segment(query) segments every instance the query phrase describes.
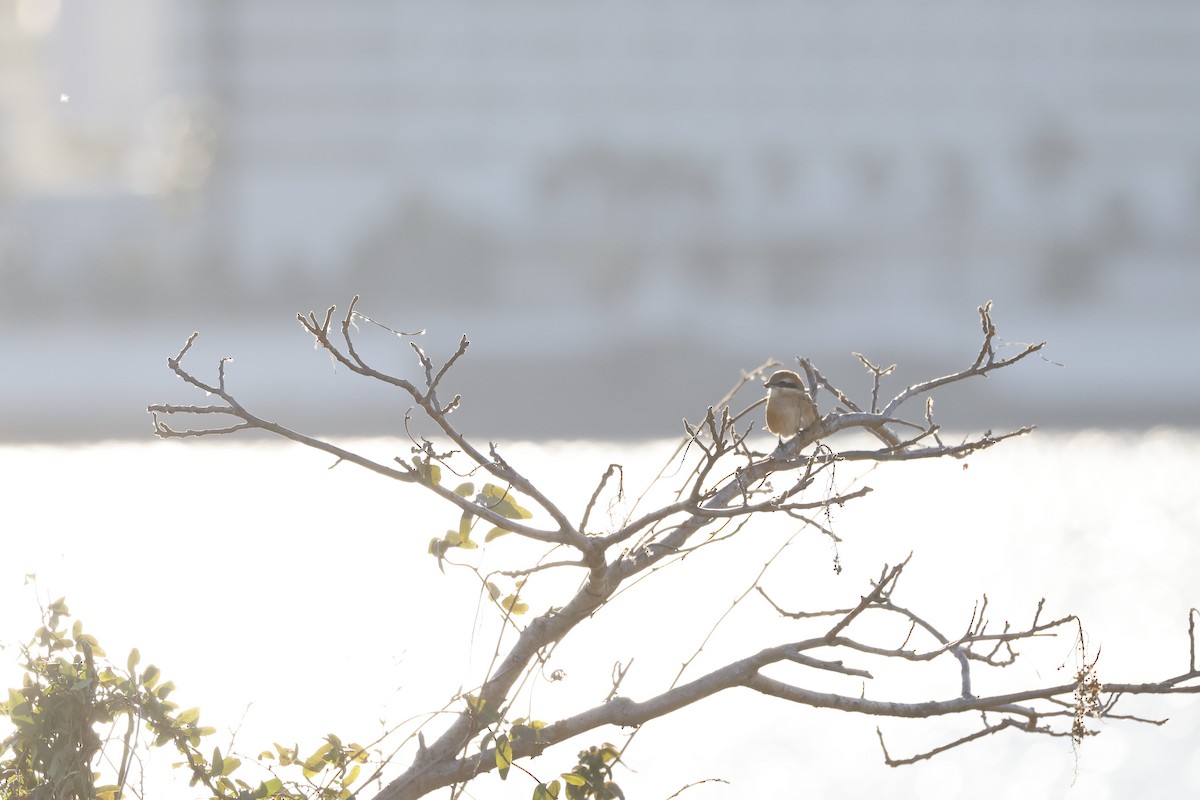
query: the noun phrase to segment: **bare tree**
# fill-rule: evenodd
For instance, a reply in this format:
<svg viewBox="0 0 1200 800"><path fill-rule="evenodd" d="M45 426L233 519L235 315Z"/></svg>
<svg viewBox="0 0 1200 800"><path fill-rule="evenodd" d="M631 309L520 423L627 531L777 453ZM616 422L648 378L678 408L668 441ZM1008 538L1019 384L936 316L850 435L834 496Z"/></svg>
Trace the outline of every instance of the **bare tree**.
<svg viewBox="0 0 1200 800"><path fill-rule="evenodd" d="M357 310L357 296L339 320L332 306L323 314L297 315L303 327L340 367L398 390L413 404L405 419L412 445L409 456L385 463L267 420L241 405L227 385L224 359L217 366L215 382L205 382L182 364L197 334L167 364L181 380L215 399L208 405L151 405L156 435L165 438L201 437L254 429L269 432L438 496L461 513L459 529L429 543L438 562L474 570L503 630L496 656L475 688L447 699L442 711L405 737L377 768L378 800L416 799L444 786L460 789L481 773L509 768L561 742L613 725L633 730L624 746L590 751L604 781L581 788L583 777L566 778L569 797L621 797L604 766L616 760L642 725L728 689L742 687L793 703L883 717L918 718L968 714L980 719L974 732L927 751L893 758L879 734L884 759L891 765L907 764L1007 729L1083 740L1089 718L1110 717L1123 695L1199 692L1194 629L1189 625L1189 668L1178 675L1139 683L1100 683L1094 657L1086 654L1081 623L1075 616L1046 617L1041 602L1025 625L992 627L984 601L964 629L948 630L898 601L898 586L908 561L883 567L857 603L847 607L805 611L783 608L758 579L747 593L761 594L767 611L796 621L799 633L753 653L729 653L723 665L684 680L685 669L653 696L636 699L619 693L625 669L617 667L606 699L550 722L513 717L514 699L536 676L555 647L585 620L602 612L617 592L667 565L684 570L684 555L715 541L731 541L761 517L783 515L836 541L824 512L868 495L870 487L838 492L825 480L838 463L960 458L1032 431L1031 427L946 442L933 417L933 394L943 387L1002 370L1040 352L1044 344L1004 345L996 334L990 303L978 309L983 338L972 362L957 372L910 385L890 398L881 397L881 380L892 372L855 353L873 378L870 400L858 405L805 358L796 359L810 391L828 410L820 420L765 454L749 446L761 398L735 412L733 403L778 363L768 363L743 376L730 393L695 424L684 421L685 436L656 482L672 481L666 501L609 525L595 522L604 493L624 495L624 470L614 463L602 474L584 508L567 509L548 496L490 442L486 447L466 438L451 420L463 398L442 399L447 377L469 348L466 336L445 363L437 364L405 332L385 329L410 341L424 377L419 383L380 371L359 353L359 323L383 326ZM1018 659L1017 643L1056 634L1078 639L1083 657L1071 680L1051 685L1018 685L996 694L976 694L975 673L1005 667ZM919 702L899 702L871 695L870 682L878 670L898 664L957 663L955 686ZM483 574L465 556L505 533L542 545L542 555L506 570ZM539 615L530 614L526 598L534 581L563 572L580 575L580 585ZM829 693L766 674L766 668L781 663L845 678L845 691ZM862 624L869 617L893 620L908 633L898 641L878 636L879 627ZM170 427L164 419L182 415L223 421L211 426ZM557 781L539 782L533 797L556 797L562 787ZM479 523L490 529L481 542L471 537ZM865 438L838 434L868 432L876 443L864 448ZM427 436L415 433L417 419L432 425ZM856 443L839 451L840 440Z"/></svg>

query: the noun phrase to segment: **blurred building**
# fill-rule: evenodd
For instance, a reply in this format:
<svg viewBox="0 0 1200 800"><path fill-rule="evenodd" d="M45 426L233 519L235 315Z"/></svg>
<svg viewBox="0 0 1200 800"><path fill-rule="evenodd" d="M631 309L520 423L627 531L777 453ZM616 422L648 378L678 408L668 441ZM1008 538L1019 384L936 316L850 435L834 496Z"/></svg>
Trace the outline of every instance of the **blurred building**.
<svg viewBox="0 0 1200 800"><path fill-rule="evenodd" d="M907 336L942 309L995 298L1024 314L1140 325L1192 324L1200 270L1200 8L1182 2L933 2L901 6L886 2L607 3L459 0L333 4L319 0L108 0L102 5L43 0L0 0L0 306L9 312L93 309L98 302L131 309L333 302L359 291L392 307L487 317L510 312L567 314L571 341L604 339L613 324L748 344L762 326L786 332L794 314L822 322L845 317L880 342Z"/></svg>
<svg viewBox="0 0 1200 800"><path fill-rule="evenodd" d="M3 14L0 119L5 276L59 295L79 281L133 274L150 286L200 275L249 287L356 282L396 291L416 285L433 297L453 289L457 301L491 302L508 291L588 304L663 284L681 292L782 303L793 292L837 293L846 279L883 280L886 288L920 295L936 282L988 284L997 271L1030 293L1070 303L1104 291L1132 255L1142 270L1194 272L1200 231L1200 11L1178 3L929 3L906 9L888 3L612 4L413 2L342 4L307 1L60 4L59 0L7 0Z"/></svg>

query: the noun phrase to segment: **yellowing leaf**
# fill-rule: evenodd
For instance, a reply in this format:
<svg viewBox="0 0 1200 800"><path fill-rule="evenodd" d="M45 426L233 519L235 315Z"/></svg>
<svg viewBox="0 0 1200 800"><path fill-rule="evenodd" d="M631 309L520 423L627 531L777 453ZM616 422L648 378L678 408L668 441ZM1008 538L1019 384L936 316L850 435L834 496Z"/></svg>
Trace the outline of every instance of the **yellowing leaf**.
<svg viewBox="0 0 1200 800"><path fill-rule="evenodd" d="M528 604L520 601L517 595L509 595L500 601L500 605L506 610L515 615L520 615L526 613L529 608Z"/></svg>
<svg viewBox="0 0 1200 800"><path fill-rule="evenodd" d="M277 743L273 743L278 755L281 766L288 766L297 760L297 751L296 747L290 748L285 747Z"/></svg>
<svg viewBox="0 0 1200 800"><path fill-rule="evenodd" d="M528 519L532 517L532 513L518 504L515 497L515 493L510 489L504 488L489 483L484 485L480 495L481 504L508 519Z"/></svg>
<svg viewBox="0 0 1200 800"><path fill-rule="evenodd" d="M494 527L484 536L484 543L489 542L501 536L507 535L510 531L498 527Z"/></svg>
<svg viewBox="0 0 1200 800"><path fill-rule="evenodd" d="M429 459L422 459L419 455L412 458L415 470L422 481L428 484L440 484L441 478L441 469L439 465L429 463Z"/></svg>
<svg viewBox="0 0 1200 800"><path fill-rule="evenodd" d="M511 744L506 736L501 736L497 741L495 758L498 771L502 780L506 778L513 761L513 756Z"/></svg>
<svg viewBox="0 0 1200 800"><path fill-rule="evenodd" d="M459 485L454 491L456 495L463 497L469 497L474 494L474 484L471 482L466 482Z"/></svg>
<svg viewBox="0 0 1200 800"><path fill-rule="evenodd" d="M306 778L311 778L323 770L325 765L324 757L333 749L333 746L327 742L319 747L303 764L303 773Z"/></svg>
<svg viewBox="0 0 1200 800"><path fill-rule="evenodd" d="M89 645L94 656L101 657L106 655L105 651L100 646L97 639L93 636L89 634L80 634L76 639L76 649L82 651L84 649L81 645L85 643Z"/></svg>

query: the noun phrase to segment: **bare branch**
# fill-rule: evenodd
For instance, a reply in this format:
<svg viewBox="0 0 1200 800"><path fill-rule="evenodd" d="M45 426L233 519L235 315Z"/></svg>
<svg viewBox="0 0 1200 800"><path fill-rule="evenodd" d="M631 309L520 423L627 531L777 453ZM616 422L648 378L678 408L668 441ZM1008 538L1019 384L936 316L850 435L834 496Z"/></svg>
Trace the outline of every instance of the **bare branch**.
<svg viewBox="0 0 1200 800"><path fill-rule="evenodd" d="M1042 349L1046 342L1027 345L1017 354L1004 359L997 359L994 349L995 327L991 319L991 300L979 309L984 338L979 354L971 367L949 375L915 384L907 388L895 396L882 410L883 416L890 416L899 406L912 397L927 393L939 387L971 377L981 375L1009 366Z"/></svg>
<svg viewBox="0 0 1200 800"><path fill-rule="evenodd" d="M1196 656L1196 631L1195 624L1197 616L1200 616L1200 612L1195 608L1189 609L1188 624L1189 654L1189 671L1194 673L1197 669Z"/></svg>
<svg viewBox="0 0 1200 800"><path fill-rule="evenodd" d="M863 365L866 369L872 373L873 381L871 400L871 412L874 413L878 411L878 397L881 379L890 374L896 369L896 365L893 364L885 368L874 364L868 360L865 356L857 352L852 353Z"/></svg>
<svg viewBox="0 0 1200 800"><path fill-rule="evenodd" d="M610 464L601 479L593 493L586 507L582 518L578 528L579 531L586 533L591 513L600 495L608 481L614 474L620 473L618 492L618 496L624 495L624 476L623 467L618 464Z"/></svg>
<svg viewBox="0 0 1200 800"><path fill-rule="evenodd" d="M260 418L241 406L226 385L225 359L218 361L216 386L199 380L181 365L198 336L194 332L168 366L182 381L221 400L208 405L150 405L155 433L163 438L220 435L248 429L260 429L429 491L461 511L468 532L478 520L548 545L539 559L489 570L467 563L503 614L494 649L477 688L442 711L447 724L429 743L418 730L414 758L378 795L378 800L405 800L451 785L458 796L465 782L496 767L496 743L507 742L515 759L536 755L554 745L606 725L637 727L730 688L747 688L788 702L879 716L918 718L969 713L982 715L979 730L926 752L897 761L879 740L888 764L912 763L1010 728L1046 735L1082 737L1082 718L1141 719L1112 713L1123 695L1200 692L1196 652L1196 609L1188 615L1189 670L1161 682L1101 684L1082 644L1072 682L974 695L972 670L999 670L1017 659L1015 643L1057 634L1068 624L1081 625L1074 615L1043 621L1040 602L1029 624L988 631L986 594L967 624L947 636L934 617L894 602L900 577L912 557L880 571L869 591L850 607L808 611L785 611L760 584L768 568L792 540L788 539L720 616L668 686L640 701L617 695L633 661L616 662L605 701L538 728L506 722L512 707L532 694L532 682L543 676L556 645L620 593L699 548L731 540L762 514L784 513L839 541L830 528L813 520L872 491L859 477L838 484L837 465L844 462L890 463L935 458L961 458L1033 430L1031 426L994 434L991 430L947 445L933 416L933 392L940 387L1011 366L1044 346L1030 343L1011 356L1000 357L990 303L978 308L983 339L973 364L954 373L909 385L880 407L882 380L896 371L854 354L873 377L868 412L802 358L797 359L814 397L827 390L839 406L768 454L754 453L748 441L763 399L755 398L735 415L729 404L777 362L769 362L747 374L695 424L684 420L685 436L615 531L588 533L605 490L625 498L625 471L611 463L595 486L576 526L552 499L507 460L496 443L479 447L449 421L462 396L442 405L437 396L470 346L465 334L450 357L439 364L411 340L423 378L412 381L374 369L354 339L361 319L403 338L413 336L359 313L355 296L334 332L334 306L296 318L337 366L402 391L413 403L410 410L436 425L436 440L412 432L413 458L391 467ZM726 617L754 591L790 621L788 638L684 682L684 678ZM877 698L865 689L881 666L949 661L958 662L958 678L928 700L900 702ZM530 576L564 567L587 570L580 586L538 617L516 619L511 604L497 603L492 577L517 578L516 599ZM501 487L496 493L530 499L539 525L505 516L498 501L441 485L442 469L465 477L485 473ZM189 414L205 419L229 417L230 426L176 430L160 419ZM873 449L838 450L837 433L866 430L883 444ZM846 691L818 692L798 683L819 673L836 684L853 684ZM633 516L655 487L670 479L667 501ZM902 419L900 406L914 398L925 397L924 416ZM889 619L901 627L886 639L863 618Z"/></svg>
<svg viewBox="0 0 1200 800"><path fill-rule="evenodd" d="M1011 718L1007 718L994 725L987 725L982 729L952 742L908 758L896 759L891 757L884 742L882 729L876 728L885 762L888 766L895 767L914 764L923 760L927 760L943 752L994 734L1009 728L1016 728L1026 731L1035 731L1049 733L1049 731L1030 727L1028 723L1022 722Z"/></svg>

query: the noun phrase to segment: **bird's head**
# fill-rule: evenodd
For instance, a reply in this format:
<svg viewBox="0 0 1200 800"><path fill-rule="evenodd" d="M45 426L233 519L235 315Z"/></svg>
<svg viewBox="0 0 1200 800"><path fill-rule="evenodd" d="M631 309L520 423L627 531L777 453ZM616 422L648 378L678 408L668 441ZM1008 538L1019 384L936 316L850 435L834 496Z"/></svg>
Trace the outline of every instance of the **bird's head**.
<svg viewBox="0 0 1200 800"><path fill-rule="evenodd" d="M775 389L801 391L805 391L805 387L800 377L796 372L788 370L778 370L763 385L768 389Z"/></svg>

